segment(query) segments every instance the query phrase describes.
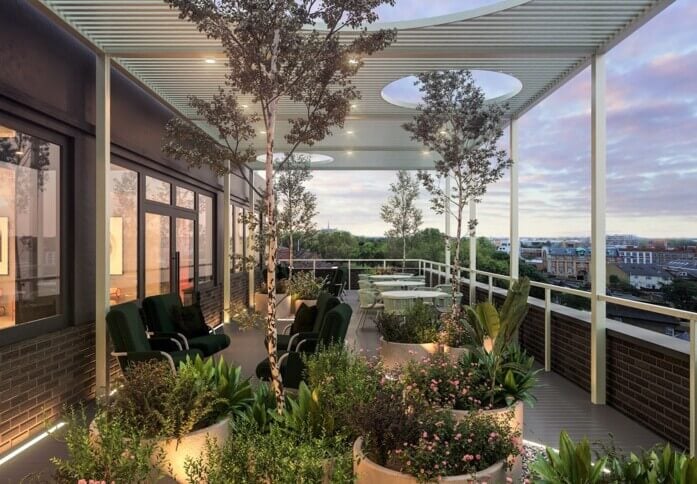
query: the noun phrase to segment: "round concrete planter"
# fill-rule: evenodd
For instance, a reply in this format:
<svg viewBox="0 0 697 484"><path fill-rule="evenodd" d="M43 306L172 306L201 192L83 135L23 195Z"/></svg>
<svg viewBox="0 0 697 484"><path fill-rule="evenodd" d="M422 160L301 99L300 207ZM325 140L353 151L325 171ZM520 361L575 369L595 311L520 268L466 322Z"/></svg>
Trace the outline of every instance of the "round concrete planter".
<svg viewBox="0 0 697 484"><path fill-rule="evenodd" d="M167 439L155 440L149 439L149 442L154 442L155 447L151 461L153 465L152 480L157 478L156 466L163 473L171 477L180 483L187 483L185 464L187 458L195 459L201 456L205 451L207 438L214 440L221 449L230 434L230 421L228 417L212 425L187 434L180 439ZM94 419L89 427L91 440L96 443L100 435ZM165 458L159 463L156 456L160 454Z"/></svg>
<svg viewBox="0 0 697 484"><path fill-rule="evenodd" d="M316 306L317 302L317 300L315 300L297 299L293 301L293 314L297 313L298 309L300 308L301 304L305 304L306 306L311 307Z"/></svg>
<svg viewBox="0 0 697 484"><path fill-rule="evenodd" d="M470 352L467 348L457 347L452 347L447 345L443 345L442 348L443 352L449 355L451 361L454 362L458 361L461 356Z"/></svg>
<svg viewBox="0 0 697 484"><path fill-rule="evenodd" d="M207 438L214 440L218 446L222 448L230 433L230 422L227 418L208 427L195 431L184 436L180 439L159 440L156 444L163 452L165 456L165 460L161 465L161 471L165 473L180 483L188 483L185 468L186 458L195 459L201 456L205 451Z"/></svg>
<svg viewBox="0 0 697 484"><path fill-rule="evenodd" d="M285 293L276 293L276 314L277 318L286 318L291 315L291 299L289 295ZM259 313L266 313L268 302L268 295L264 293L255 293L254 297L255 305L255 310Z"/></svg>
<svg viewBox="0 0 697 484"><path fill-rule="evenodd" d="M524 450L523 445L524 415L524 403L518 400L513 406L498 409L488 410L482 410L481 414L492 415L500 422L508 423L513 431L520 431L520 436L515 442L522 454ZM515 482L519 482L522 472L522 457L519 456L512 461L512 467L509 473ZM451 412L455 420L461 420L470 413L469 411L452 409ZM512 418L509 415L510 410L514 411Z"/></svg>
<svg viewBox="0 0 697 484"><path fill-rule="evenodd" d="M385 484L414 484L418 482L414 476L389 469L372 461L364 454L362 446L363 439L359 437L355 442L353 448L354 470L357 484L372 484L376 483ZM490 484L505 483L506 475L503 461L501 461L473 475L474 474L442 477L437 481L458 484L470 484L474 482L486 482Z"/></svg>
<svg viewBox="0 0 697 484"><path fill-rule="evenodd" d="M381 336L380 341L380 356L386 369L394 369L403 364L409 361L418 361L429 355L439 351L439 347L438 343L432 343L414 344L390 342L386 341Z"/></svg>

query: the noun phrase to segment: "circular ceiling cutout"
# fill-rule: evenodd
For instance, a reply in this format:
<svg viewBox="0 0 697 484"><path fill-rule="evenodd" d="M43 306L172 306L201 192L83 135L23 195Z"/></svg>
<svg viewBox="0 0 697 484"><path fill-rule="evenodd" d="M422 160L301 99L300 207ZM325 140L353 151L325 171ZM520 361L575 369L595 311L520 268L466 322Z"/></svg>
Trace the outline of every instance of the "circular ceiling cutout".
<svg viewBox="0 0 697 484"><path fill-rule="evenodd" d="M397 0L395 6L383 5L376 9L381 23L386 22L397 22L419 20L468 11L501 3L501 0L440 0L433 2L426 2L423 0Z"/></svg>
<svg viewBox="0 0 697 484"><path fill-rule="evenodd" d="M522 89L522 82L510 75L498 72L483 70L471 70L474 81L484 91L486 102L502 102L518 94ZM403 108L415 109L418 104L422 102L422 94L420 90L420 84L416 76L407 76L392 82L384 87L381 93L382 98L389 103Z"/></svg>
<svg viewBox="0 0 697 484"><path fill-rule="evenodd" d="M333 157L327 155L316 153L306 153L296 152L293 156L297 159L309 159L310 165L323 165L331 163L335 160ZM286 158L286 154L282 152L278 152L273 154L274 163L278 163L282 162ZM258 162L265 163L266 159L266 154L261 154L263 155L258 155L256 159Z"/></svg>

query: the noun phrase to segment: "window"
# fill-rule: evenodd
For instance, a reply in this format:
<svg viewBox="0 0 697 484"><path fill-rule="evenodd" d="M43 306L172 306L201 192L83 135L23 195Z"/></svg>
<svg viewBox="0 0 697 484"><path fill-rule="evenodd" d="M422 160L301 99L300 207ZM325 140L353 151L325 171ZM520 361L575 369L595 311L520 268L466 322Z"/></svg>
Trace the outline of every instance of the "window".
<svg viewBox="0 0 697 484"><path fill-rule="evenodd" d="M171 261L170 246L170 217L163 215L152 213L145 213L145 296L149 296L163 294L170 292L170 265Z"/></svg>
<svg viewBox="0 0 697 484"><path fill-rule="evenodd" d="M245 244L245 235L244 212L242 208L236 206L233 207L234 225L234 244L235 264L236 270L244 270Z"/></svg>
<svg viewBox="0 0 697 484"><path fill-rule="evenodd" d="M199 283L213 282L213 264L214 258L213 247L214 221L213 198L199 194L198 197L198 205L199 249L198 253L199 273Z"/></svg>
<svg viewBox="0 0 697 484"><path fill-rule="evenodd" d="M61 311L61 283L60 278L61 228L60 223L61 201L60 197L61 167L61 146L42 139L25 134L8 127L0 126L0 329L59 315Z"/></svg>
<svg viewBox="0 0 697 484"><path fill-rule="evenodd" d="M134 171L111 164L111 184L110 251L110 301L112 305L130 301L138 299L138 173Z"/></svg>
<svg viewBox="0 0 697 484"><path fill-rule="evenodd" d="M194 210L195 206L194 199L194 192L190 190L180 187L176 187L176 205L179 207Z"/></svg>
<svg viewBox="0 0 697 484"><path fill-rule="evenodd" d="M171 204L171 185L164 181L148 176L146 176L146 200L167 204Z"/></svg>

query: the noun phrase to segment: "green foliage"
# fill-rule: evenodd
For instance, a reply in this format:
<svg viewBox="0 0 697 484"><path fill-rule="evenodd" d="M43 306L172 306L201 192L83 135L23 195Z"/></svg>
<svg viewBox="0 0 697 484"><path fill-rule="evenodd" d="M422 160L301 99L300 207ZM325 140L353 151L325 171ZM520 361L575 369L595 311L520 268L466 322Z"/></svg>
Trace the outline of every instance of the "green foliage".
<svg viewBox="0 0 697 484"><path fill-rule="evenodd" d="M314 277L311 271L295 271L291 277L288 286L288 290L292 298L298 300L316 300L321 293L324 285L324 279Z"/></svg>
<svg viewBox="0 0 697 484"><path fill-rule="evenodd" d="M95 435L92 435L83 408L78 411L71 409L65 409L64 414L67 423L64 437L69 456L67 460L55 457L50 459L55 468L54 482L69 484L82 479L88 479L99 482L148 483L158 480L162 477L151 465L151 455L156 465L162 464L164 460L162 453L155 448L155 444L147 439L142 429L120 415L107 416L102 413L94 422Z"/></svg>
<svg viewBox="0 0 697 484"><path fill-rule="evenodd" d="M282 414L275 413L274 415L279 425L297 435L307 435L318 439L324 435L334 435L334 415L328 412L323 411L319 398L319 392L316 388L313 392L305 383L301 381L298 391L297 397L287 396L286 401L286 411Z"/></svg>
<svg viewBox="0 0 697 484"><path fill-rule="evenodd" d="M419 193L419 184L417 179L413 179L408 171L400 170L397 174L397 182L390 184L391 195L381 208L381 218L389 227L386 233L387 237L399 240L401 246L402 268L406 265L407 242L418 230L422 222L422 211L415 206Z"/></svg>
<svg viewBox="0 0 697 484"><path fill-rule="evenodd" d="M310 240L307 246L312 252L319 254L322 258L329 259L340 259L355 258L359 250L359 243L357 238L347 231L320 231Z"/></svg>
<svg viewBox="0 0 697 484"><path fill-rule="evenodd" d="M462 410L469 410L481 408L481 403L474 398L471 386L472 380L472 369L451 361L450 355L443 353L434 353L419 361L412 360L406 363L401 370L401 379L405 387L405 397L411 401L415 400L421 400L432 406Z"/></svg>
<svg viewBox="0 0 697 484"><path fill-rule="evenodd" d="M401 471L415 476L419 482L437 481L440 477L460 475L474 474L510 457L516 457L520 452L514 441L520 438L520 432L512 430L509 424L494 416L473 412L456 422L448 411L428 417L425 423L421 425L419 438L414 442L409 442L396 453L397 460L401 465ZM510 421L513 416L511 411L510 418L505 420ZM510 464L506 460L505 467Z"/></svg>
<svg viewBox="0 0 697 484"><path fill-rule="evenodd" d="M612 445L603 449L608 454L606 467L608 471L607 481L612 483L619 482L629 484L657 484L661 483L684 484L697 482L697 458L690 458L686 453L674 451L668 443L643 452L638 455L632 453L627 456L621 454Z"/></svg>
<svg viewBox="0 0 697 484"><path fill-rule="evenodd" d="M318 483L322 482L335 483L343 483L352 482L352 457L350 449L340 437L309 438L295 435L278 425L271 425L268 432L260 432L256 425L242 422L236 428L222 449L209 441L203 456L188 462L187 475L190 482L207 482L216 483L231 482L243 484L253 484L265 482L276 484Z"/></svg>
<svg viewBox="0 0 697 484"><path fill-rule="evenodd" d="M383 378L383 369L377 360L369 360L352 352L341 345L335 345L305 357L305 361L308 385L316 392L324 420L332 421L336 432L346 435L350 441L360 436L353 426L351 416L358 406L373 400Z"/></svg>
<svg viewBox="0 0 697 484"><path fill-rule="evenodd" d="M676 279L670 284L663 286L661 290L667 302L671 303L675 308L691 311L697 311L697 282L693 281Z"/></svg>
<svg viewBox="0 0 697 484"><path fill-rule="evenodd" d="M107 410L110 415L119 415L133 426L142 430L144 436L150 438L162 437L167 438L180 438L191 431L206 427L219 420L223 415L220 409L224 401L208 383L200 379L198 373L191 366L182 365L175 375L165 361L149 361L136 364L130 367L121 387L114 397L113 403Z"/></svg>
<svg viewBox="0 0 697 484"><path fill-rule="evenodd" d="M278 233L281 240L287 241L290 251L291 263L296 240L310 237L316 229L314 218L317 214L317 199L316 195L308 191L304 184L312 179L312 175L309 169L310 161L305 155L294 155L288 159L286 163L278 173L275 182L275 189L277 196L278 218Z"/></svg>
<svg viewBox="0 0 697 484"><path fill-rule="evenodd" d="M432 306L417 302L408 309L404 316L397 315L392 313L383 312L376 318L375 323L379 334L387 341L391 342L417 344L430 343L437 341L439 334L440 323L438 311Z"/></svg>
<svg viewBox="0 0 697 484"><path fill-rule="evenodd" d="M236 323L239 329L243 331L250 329L263 328L266 322L266 318L265 315L243 303L237 302L232 302L230 308L231 320Z"/></svg>
<svg viewBox="0 0 697 484"><path fill-rule="evenodd" d="M253 393L253 399L251 405L248 407L246 412L238 416L233 422L233 426L237 426L242 422L246 425L255 425L260 432L267 432L271 424L275 421L276 407L276 402L274 394L270 390L268 384L261 383Z"/></svg>
<svg viewBox="0 0 697 484"><path fill-rule="evenodd" d="M565 431L560 434L559 453L547 447L546 455L537 459L531 466L533 482L541 484L593 484L606 482L603 470L607 461L606 457L600 458L594 463L592 462L591 449L588 439L584 439L576 445Z"/></svg>
<svg viewBox="0 0 697 484"><path fill-rule="evenodd" d="M252 389L249 380L242 377L242 367L228 365L224 358L220 357L216 365L213 357L203 360L199 355L193 360L188 359L180 367L179 371L189 371L203 384L214 391L217 396L215 400L217 404L215 414L235 417L245 413L254 400Z"/></svg>

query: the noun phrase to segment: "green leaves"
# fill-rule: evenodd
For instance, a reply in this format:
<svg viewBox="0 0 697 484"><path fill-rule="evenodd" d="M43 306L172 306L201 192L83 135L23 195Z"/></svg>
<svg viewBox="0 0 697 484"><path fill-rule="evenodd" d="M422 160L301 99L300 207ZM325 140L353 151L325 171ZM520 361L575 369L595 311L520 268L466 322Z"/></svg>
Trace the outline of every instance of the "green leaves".
<svg viewBox="0 0 697 484"><path fill-rule="evenodd" d="M561 432L558 452L550 448L546 448L546 457L541 457L531 465L534 483L576 484L593 484L603 482L603 471L605 467L607 458L602 458L593 464L590 445L587 439L584 439L576 446L566 432Z"/></svg>

